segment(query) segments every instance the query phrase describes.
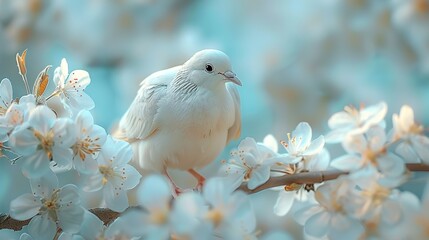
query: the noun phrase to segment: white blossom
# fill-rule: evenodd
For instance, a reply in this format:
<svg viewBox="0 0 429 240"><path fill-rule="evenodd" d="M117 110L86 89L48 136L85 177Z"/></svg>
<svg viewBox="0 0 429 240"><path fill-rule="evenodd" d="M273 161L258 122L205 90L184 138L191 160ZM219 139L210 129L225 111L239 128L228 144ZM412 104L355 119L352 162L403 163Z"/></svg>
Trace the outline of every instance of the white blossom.
<svg viewBox="0 0 429 240"><path fill-rule="evenodd" d="M76 117L75 122L76 129L77 135L77 139L75 143L72 147L74 156L73 155L73 159L74 167L80 172L85 173L89 173L97 170L98 165L96 159L102 147L106 140L107 135L105 130L101 127L95 124L92 116L89 111L85 110L81 110Z"/></svg>
<svg viewBox="0 0 429 240"><path fill-rule="evenodd" d="M55 174L51 173L39 178L35 178L31 180L31 189L33 193L24 194L12 201L10 205L10 216L15 219L22 220L31 219L28 228L28 233L37 239L53 239L57 229L57 225L65 232L74 233L79 231L84 214L84 210L80 202L80 198L77 187L71 184L58 188L58 181Z"/></svg>
<svg viewBox="0 0 429 240"><path fill-rule="evenodd" d="M60 67L56 67L54 74L54 82L56 86L55 94L58 94L61 100L65 106L69 107L72 113L77 112L82 109L90 110L94 107L94 103L91 97L84 92L85 88L90 84L90 78L88 72L81 70L75 70L69 74L68 65L66 59L62 59Z"/></svg>
<svg viewBox="0 0 429 240"><path fill-rule="evenodd" d="M22 169L25 175L31 178L38 177L49 171L49 165L52 160L60 167L70 169L72 162L72 152L70 148L74 143L75 139L75 134L73 122L69 119L62 118L56 119L54 112L45 106L42 105L35 108L30 114L28 121L23 125L13 131L10 137L10 141L11 145L15 151L23 156L18 162L22 162Z"/></svg>
<svg viewBox="0 0 429 240"><path fill-rule="evenodd" d="M372 166L378 169L382 173L392 178L401 177L405 172L405 163L401 158L386 149L387 138L384 129L378 126L370 128L365 135L362 134L348 135L343 143L343 147L349 153L345 155L332 160L331 166L340 170L347 171L355 171L365 167Z"/></svg>
<svg viewBox="0 0 429 240"><path fill-rule="evenodd" d="M314 140L312 140L312 130L310 125L305 122L300 122L292 133L287 135L288 139L287 141L282 141L281 144L286 148L287 154L280 157L285 158L281 161L288 164L294 164L299 162L305 159L316 155L323 149L325 142L324 137L320 136Z"/></svg>
<svg viewBox="0 0 429 240"><path fill-rule="evenodd" d="M172 231L171 217L170 219L171 211L170 202L172 198L170 187L166 179L158 175L150 175L144 179L138 190L138 204L145 210L139 210L135 209L128 211L122 216L122 220L127 223L125 231L129 232L134 236L142 236L146 239L155 240L169 239Z"/></svg>
<svg viewBox="0 0 429 240"><path fill-rule="evenodd" d="M429 164L429 138L424 135L424 127L414 121L414 112L412 108L407 105L403 105L401 109L399 115L393 114L392 120L393 124L392 137L392 141L401 140L401 141L396 148L396 152L404 158L408 162L423 162Z"/></svg>
<svg viewBox="0 0 429 240"><path fill-rule="evenodd" d="M349 135L362 134L366 132L370 127L377 125L385 125L383 120L387 112L387 104L384 102L380 102L380 103L366 107L362 108L359 110L352 106L346 106L342 112L338 112L332 115L328 122L329 127L331 128L331 132L327 134L326 138L327 142L331 143L335 143L343 141L343 139Z"/></svg>
<svg viewBox="0 0 429 240"><path fill-rule="evenodd" d="M9 79L5 78L0 82L0 116L5 114L7 110L11 104L13 100L13 93L12 86Z"/></svg>
<svg viewBox="0 0 429 240"><path fill-rule="evenodd" d="M354 183L345 178L341 178L341 177L335 181L326 182L316 190L315 197L319 205L309 205L301 209L295 213L295 217L298 222L304 226L304 232L310 236L317 238L321 238L326 236L330 239L360 239L364 232L364 228L360 221L348 214L351 197L350 192L354 187Z"/></svg>
<svg viewBox="0 0 429 240"><path fill-rule="evenodd" d="M243 182L247 182L247 183L249 189L254 189L264 183L269 179L271 165L276 162L271 159L279 155L263 143L256 143L253 138L246 138L240 142L238 149L231 152L232 159L231 159L220 168L221 173L232 179L234 185L238 187ZM271 141L273 137L272 136L265 139L265 141Z"/></svg>
<svg viewBox="0 0 429 240"><path fill-rule="evenodd" d="M296 200L303 202L307 202L313 200L314 196L313 195L312 189L316 185L307 185L294 184L286 186L279 189L279 193L276 202L273 207L274 213L279 216L285 216L291 209L293 205ZM298 173L304 171L323 171L327 169L329 165L330 156L328 151L326 149L322 149L322 151L317 155L305 159L302 163L295 165L280 165L275 169L283 170L289 174L293 174Z"/></svg>
<svg viewBox="0 0 429 240"><path fill-rule="evenodd" d="M98 171L94 172L89 175L84 176L86 185L85 185L84 190L90 192L97 191L103 188L103 196L106 203L107 207L115 211L122 212L128 207L128 199L126 191L133 188L138 184L141 177L140 173L132 166L128 164L132 157L132 150L129 144L126 142L118 140L114 140L110 135L107 139L100 152L97 159L98 165Z"/></svg>

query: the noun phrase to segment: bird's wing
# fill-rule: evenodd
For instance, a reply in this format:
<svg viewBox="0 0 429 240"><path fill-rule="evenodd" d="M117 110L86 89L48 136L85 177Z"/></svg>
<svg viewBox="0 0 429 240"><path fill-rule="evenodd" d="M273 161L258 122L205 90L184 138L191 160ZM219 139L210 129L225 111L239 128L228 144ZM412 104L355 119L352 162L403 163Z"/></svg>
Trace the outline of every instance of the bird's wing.
<svg viewBox="0 0 429 240"><path fill-rule="evenodd" d="M238 91L235 85L231 83L227 83L226 86L229 93L231 95L234 102L235 114L235 121L232 126L228 129L227 143L232 140L235 139L239 138L239 137L241 133L241 116L240 105L241 107L240 98L238 92Z"/></svg>
<svg viewBox="0 0 429 240"><path fill-rule="evenodd" d="M159 102L166 94L167 87L175 77L180 67L176 67L157 72L144 79L140 85L141 86L136 97L127 111L119 123L120 137L130 141L140 140L145 139L154 134L159 128L159 123L156 119L156 115L159 109Z"/></svg>

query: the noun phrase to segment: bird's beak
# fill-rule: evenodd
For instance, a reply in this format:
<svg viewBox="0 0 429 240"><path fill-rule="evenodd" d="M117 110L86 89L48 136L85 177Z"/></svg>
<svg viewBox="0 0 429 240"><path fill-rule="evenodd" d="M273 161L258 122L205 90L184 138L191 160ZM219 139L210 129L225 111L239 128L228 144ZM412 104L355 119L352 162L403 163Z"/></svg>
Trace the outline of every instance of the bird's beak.
<svg viewBox="0 0 429 240"><path fill-rule="evenodd" d="M226 81L229 81L236 84L240 86L242 86L242 85L241 81L237 78L235 73L231 71L226 71L222 73L218 73L224 76Z"/></svg>

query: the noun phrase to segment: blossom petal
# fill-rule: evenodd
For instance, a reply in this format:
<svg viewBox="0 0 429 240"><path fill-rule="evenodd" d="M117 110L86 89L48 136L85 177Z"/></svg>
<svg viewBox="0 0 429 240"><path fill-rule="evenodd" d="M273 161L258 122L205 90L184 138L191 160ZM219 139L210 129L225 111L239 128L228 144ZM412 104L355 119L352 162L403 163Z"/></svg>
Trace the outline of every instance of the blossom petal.
<svg viewBox="0 0 429 240"><path fill-rule="evenodd" d="M104 225L102 221L95 215L89 211L85 211L81 228L79 232L79 236L80 235L85 239L97 239L97 237L101 232L104 228Z"/></svg>
<svg viewBox="0 0 429 240"><path fill-rule="evenodd" d="M384 147L384 143L385 145L387 139L385 131L382 127L376 126L370 128L367 133L368 144L370 148L371 149L375 151L379 151Z"/></svg>
<svg viewBox="0 0 429 240"><path fill-rule="evenodd" d="M250 189L254 189L259 186L268 181L268 180L270 176L270 166L266 166L262 165L253 170L249 181L248 182L248 188Z"/></svg>
<svg viewBox="0 0 429 240"><path fill-rule="evenodd" d="M48 171L47 173L40 177L31 179L30 181L31 189L34 195L37 196L41 197L46 199L47 198L51 195L54 190L58 188L58 179L56 175L56 174L51 171Z"/></svg>
<svg viewBox="0 0 429 240"><path fill-rule="evenodd" d="M84 191L89 192L94 192L99 190L103 188L103 176L98 170L94 173L89 175L90 176L85 177L85 184L83 188Z"/></svg>
<svg viewBox="0 0 429 240"><path fill-rule="evenodd" d="M306 122L300 122L293 132L292 133L292 137L296 137L296 142L297 140L298 144L296 147L296 149L304 149L308 146L310 145L312 137L312 130L310 125Z"/></svg>
<svg viewBox="0 0 429 240"><path fill-rule="evenodd" d="M253 156L257 156L259 155L258 148L256 141L253 138L247 137L241 141L238 147L239 151L242 151L248 154L255 155Z"/></svg>
<svg viewBox="0 0 429 240"><path fill-rule="evenodd" d="M79 190L75 185L69 184L61 188L59 195L59 200L60 206L57 212L58 217L59 225L65 232L74 233L79 232L80 228L83 218L84 213L84 209L80 206L81 200L80 202Z"/></svg>
<svg viewBox="0 0 429 240"><path fill-rule="evenodd" d="M387 153L387 154L378 158L377 159L378 166L381 172L385 175L391 177L396 177L400 176L404 174L405 168L405 164L403 160L394 154L392 153Z"/></svg>
<svg viewBox="0 0 429 240"><path fill-rule="evenodd" d="M83 110L81 109L89 110L93 109L95 106L95 104L92 98L82 90L77 91L75 90L69 90L68 92L67 90L66 95L59 95L62 96L62 101L73 110L76 111Z"/></svg>
<svg viewBox="0 0 429 240"><path fill-rule="evenodd" d="M193 192L188 192L190 193L185 193L180 195L175 199L174 204L173 211L170 215L172 225L175 232L181 235L188 234L192 233L200 224L199 216L202 212L205 207L205 203L201 195Z"/></svg>
<svg viewBox="0 0 429 240"><path fill-rule="evenodd" d="M139 204L148 209L157 208L155 209L165 208L172 197L170 187L166 179L159 175L150 175L144 179L142 183L139 187L137 194Z"/></svg>
<svg viewBox="0 0 429 240"><path fill-rule="evenodd" d="M203 195L205 200L212 206L216 206L221 205L225 203L228 197L233 191L233 186L229 185L226 184L229 184L230 179L226 178L217 177L213 177L213 178L208 179L206 183L203 188Z"/></svg>
<svg viewBox="0 0 429 240"><path fill-rule="evenodd" d="M364 233L365 230L360 221L351 218L343 215L341 214L335 214L331 219L330 228L330 232L329 230L328 237L331 239L339 240L346 239L353 239L357 240L363 238L361 238Z"/></svg>
<svg viewBox="0 0 429 240"><path fill-rule="evenodd" d="M44 214L42 215L38 215L34 216L28 225L28 231L31 236L35 239L54 239L54 237L56 233L57 227L56 229L56 224L52 221L51 221L47 215L48 214Z"/></svg>
<svg viewBox="0 0 429 240"><path fill-rule="evenodd" d="M4 78L0 83L0 107L7 109L11 103L13 99L13 95L12 86L10 80L6 78Z"/></svg>
<svg viewBox="0 0 429 240"><path fill-rule="evenodd" d="M336 129L341 128L348 127L352 124L354 124L355 119L349 114L347 112L341 111L342 112L338 112L332 115L328 121L328 124L331 129Z"/></svg>
<svg viewBox="0 0 429 240"><path fill-rule="evenodd" d="M273 209L275 214L279 216L283 216L287 214L290 210L294 201L296 193L294 192L287 191L281 190L283 191L280 191L276 202Z"/></svg>
<svg viewBox="0 0 429 240"><path fill-rule="evenodd" d="M350 134L346 136L344 141L342 145L347 152L350 153L361 153L365 151L367 147L367 141L363 134L358 134L350 135Z"/></svg>
<svg viewBox="0 0 429 240"><path fill-rule="evenodd" d="M345 155L332 160L331 162L331 166L339 170L346 171L354 171L362 167L362 159L356 155L350 154L347 155Z"/></svg>
<svg viewBox="0 0 429 240"><path fill-rule="evenodd" d="M395 150L395 152L403 158L405 162L410 163L418 163L420 162L420 158L419 157L415 151L411 143L407 141L404 141L399 143Z"/></svg>
<svg viewBox="0 0 429 240"><path fill-rule="evenodd" d="M31 126L32 127L43 135L46 135L51 128L54 124L56 119L55 113L48 107L44 105L39 105L32 111L29 117L28 121Z"/></svg>
<svg viewBox="0 0 429 240"><path fill-rule="evenodd" d="M15 199L11 201L10 206L10 216L14 219L19 220L21 221L26 220L34 216L38 213L40 208L42 204L39 198L36 197L29 193L22 195Z"/></svg>
<svg viewBox="0 0 429 240"><path fill-rule="evenodd" d="M133 166L126 164L122 169L124 173L125 171L125 179L123 183L123 188L129 190L127 189L132 189L137 186L140 181L141 177L141 175Z"/></svg>
<svg viewBox="0 0 429 240"><path fill-rule="evenodd" d="M401 130L406 131L408 131L410 127L414 124L414 113L413 109L409 106L407 105L405 105L401 107L399 117L399 123Z"/></svg>
<svg viewBox="0 0 429 240"><path fill-rule="evenodd" d="M25 127L23 127L16 130L10 135L10 143L13 147L16 152L24 156L27 156L33 154L36 150L37 147L39 143L38 139L35 136L33 132Z"/></svg>
<svg viewBox="0 0 429 240"><path fill-rule="evenodd" d="M84 133L86 133L91 129L94 124L94 122L92 114L87 110L80 110L76 117L75 123L76 121L76 127Z"/></svg>
<svg viewBox="0 0 429 240"><path fill-rule="evenodd" d="M330 155L327 149L325 148L323 148L320 152L320 153L310 160L307 166L307 169L310 171L322 171L326 170L329 166L330 162Z"/></svg>
<svg viewBox="0 0 429 240"><path fill-rule="evenodd" d="M61 167L68 169L71 169L72 165L72 160L73 154L70 148L66 148L59 146L55 147L52 150L53 161L54 161L59 165L57 166Z"/></svg>
<svg viewBox="0 0 429 240"><path fill-rule="evenodd" d="M278 142L273 135L269 134L266 136L265 137L263 141L263 145L264 145L274 152L277 153L278 151Z"/></svg>
<svg viewBox="0 0 429 240"><path fill-rule="evenodd" d="M425 136L416 136L413 138L411 138L411 141L414 148L416 152L420 158L424 163L429 164L429 138Z"/></svg>
<svg viewBox="0 0 429 240"><path fill-rule="evenodd" d="M50 171L49 166L49 161L48 157L44 151L42 150L37 150L33 155L27 156L22 159L23 163L22 170L24 174L30 178L36 178L41 176Z"/></svg>
<svg viewBox="0 0 429 240"><path fill-rule="evenodd" d="M76 141L76 135L75 126L73 122L69 119L63 118L59 118L55 123L52 129L54 133L54 139L55 143L64 147L69 147L73 145Z"/></svg>
<svg viewBox="0 0 429 240"><path fill-rule="evenodd" d="M312 204L307 206L306 206L296 211L293 215L295 221L297 221L297 223L303 226L308 219L314 215L324 210L322 208L320 205Z"/></svg>
<svg viewBox="0 0 429 240"><path fill-rule="evenodd" d="M308 219L304 227L304 232L309 235L318 238L320 238L324 236L328 233L328 231L330 224L331 217L329 213L325 212L319 212Z"/></svg>
<svg viewBox="0 0 429 240"><path fill-rule="evenodd" d="M380 102L380 103L366 107L360 111L361 120L364 120L365 122L364 126L361 128L367 129L372 126L379 124L384 118L387 112L387 104L384 102Z"/></svg>
<svg viewBox="0 0 429 240"><path fill-rule="evenodd" d="M316 155L317 154L323 149L325 142L324 136L322 135L316 139L312 141L308 147L304 152L303 155L308 156Z"/></svg>
<svg viewBox="0 0 429 240"><path fill-rule="evenodd" d="M105 202L106 202L106 206L110 209L117 212L121 212L125 210L129 205L128 202L128 198L126 192L122 190L119 190L109 183L107 183L103 190L103 194Z"/></svg>

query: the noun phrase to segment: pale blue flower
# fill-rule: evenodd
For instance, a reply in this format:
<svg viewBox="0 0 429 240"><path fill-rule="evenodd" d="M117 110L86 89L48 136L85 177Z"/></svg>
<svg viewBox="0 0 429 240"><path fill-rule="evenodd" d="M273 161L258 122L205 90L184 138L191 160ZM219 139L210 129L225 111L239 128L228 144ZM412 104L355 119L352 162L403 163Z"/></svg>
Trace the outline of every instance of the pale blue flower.
<svg viewBox="0 0 429 240"><path fill-rule="evenodd" d="M282 141L281 143L285 148L288 153L279 156L284 159L280 159L277 161L289 164L294 164L311 157L315 156L321 152L324 146L325 142L324 138L322 135L312 141L312 130L310 125L305 122L300 122L292 133L293 134L288 134L288 141Z"/></svg>
<svg viewBox="0 0 429 240"><path fill-rule="evenodd" d="M25 194L11 201L10 210L10 216L15 219L20 220L24 220L31 219L27 229L29 234L37 239L52 239L56 233L57 226L65 232L74 233L79 231L84 213L84 209L81 205L80 198L77 187L71 184L66 185L58 189L58 180L53 172L38 178L34 178L30 181L32 193Z"/></svg>
<svg viewBox="0 0 429 240"><path fill-rule="evenodd" d="M63 57L60 67L55 68L54 77L54 82L56 86L55 94L58 94L60 98L64 105L71 109L72 114L82 109L91 110L95 105L91 97L84 92L85 88L89 85L91 81L88 72L81 70L75 70L69 74L68 69L68 65L67 61Z"/></svg>
<svg viewBox="0 0 429 240"><path fill-rule="evenodd" d="M97 159L98 165L98 171L83 177L87 178L85 182L87 183L84 188L85 191L92 192L102 189L103 191L103 196L107 207L115 211L122 212L128 207L128 199L126 191L135 187L139 182L141 175L134 167L128 164L132 158L133 155L131 146L126 142L118 140L114 140L110 135L107 139L100 152Z"/></svg>
<svg viewBox="0 0 429 240"><path fill-rule="evenodd" d="M22 169L25 175L31 178L39 177L49 171L49 165L52 160L60 167L64 167L70 169L72 165L72 152L70 148L76 140L73 122L69 119L56 119L54 112L44 105L42 105L35 108L30 114L28 121L23 125L13 131L10 137L10 144L17 153L24 157L18 161L22 163Z"/></svg>
<svg viewBox="0 0 429 240"><path fill-rule="evenodd" d="M378 125L383 126L385 125L384 118L387 112L387 105L385 102L381 102L364 108L358 109L352 106L346 106L342 112L338 112L332 115L328 122L329 127L331 128L331 132L327 134L326 138L328 143L337 143L343 141L348 135L361 134L365 133L370 127Z"/></svg>
<svg viewBox="0 0 429 240"><path fill-rule="evenodd" d="M95 124L92 116L90 112L86 110L81 110L76 117L75 122L77 137L76 143L72 146L74 157L73 155L73 160L74 166L78 172L87 173L93 172L97 170L98 166L96 159L102 147L106 140L107 135L105 130L101 127Z"/></svg>
<svg viewBox="0 0 429 240"><path fill-rule="evenodd" d="M222 175L225 175L232 180L234 186L238 187L243 182L247 182L248 188L250 189L254 189L264 183L269 179L271 165L275 164L276 161L271 160L275 157L278 157L278 153L262 143L258 143L252 138L246 138L240 142L237 150L231 152L232 159L223 165L220 171ZM271 141L271 137L268 137L269 141Z"/></svg>

